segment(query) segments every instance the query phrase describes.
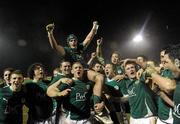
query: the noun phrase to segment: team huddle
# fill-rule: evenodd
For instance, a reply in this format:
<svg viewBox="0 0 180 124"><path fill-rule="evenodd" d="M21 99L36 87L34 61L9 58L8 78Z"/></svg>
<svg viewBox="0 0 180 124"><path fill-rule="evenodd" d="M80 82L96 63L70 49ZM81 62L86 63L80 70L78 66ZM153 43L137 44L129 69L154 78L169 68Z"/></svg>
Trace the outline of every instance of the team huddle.
<svg viewBox="0 0 180 124"><path fill-rule="evenodd" d="M8 68L4 69L3 74L3 79L0 84L0 124L23 124L23 106L26 106L29 110L25 113L28 115L27 124L180 124L180 79L180 44L170 45L160 51L160 63L158 64L153 61L148 60L144 55L140 55L135 58L128 58L124 59L120 58L120 54L116 51L111 54L109 63L103 57L102 48L103 38L97 39L97 46L95 50L91 55L90 59L86 62L84 58L85 51L93 39L97 32L99 26L97 21L94 21L92 28L86 37L84 41L80 43L74 34L70 34L67 38L67 46L65 47L57 43L54 34L55 24L48 24L46 27L49 42L53 50L54 50L59 54L61 59L59 63L59 67L55 68L52 75L49 76L45 75L45 69L43 63L34 63L30 65L27 71L27 77L19 70Z"/></svg>

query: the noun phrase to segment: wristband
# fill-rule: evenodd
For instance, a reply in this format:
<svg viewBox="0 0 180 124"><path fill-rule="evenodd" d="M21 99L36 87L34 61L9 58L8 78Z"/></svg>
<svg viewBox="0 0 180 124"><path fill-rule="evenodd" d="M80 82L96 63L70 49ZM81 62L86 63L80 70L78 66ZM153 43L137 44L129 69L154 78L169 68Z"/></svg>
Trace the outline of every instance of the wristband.
<svg viewBox="0 0 180 124"><path fill-rule="evenodd" d="M102 99L100 96L94 95L93 94L93 98L94 104L99 103L103 100Z"/></svg>

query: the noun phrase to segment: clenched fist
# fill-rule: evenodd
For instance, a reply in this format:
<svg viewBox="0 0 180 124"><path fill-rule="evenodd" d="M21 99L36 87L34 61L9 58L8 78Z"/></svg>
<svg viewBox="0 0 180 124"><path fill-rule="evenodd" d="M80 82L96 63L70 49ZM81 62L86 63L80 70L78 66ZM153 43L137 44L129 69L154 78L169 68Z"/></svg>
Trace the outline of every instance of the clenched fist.
<svg viewBox="0 0 180 124"><path fill-rule="evenodd" d="M52 24L48 24L46 27L47 32L52 33L54 29L55 26L53 22Z"/></svg>
<svg viewBox="0 0 180 124"><path fill-rule="evenodd" d="M93 24L93 30L95 30L95 34L96 34L99 26L97 21L94 21Z"/></svg>

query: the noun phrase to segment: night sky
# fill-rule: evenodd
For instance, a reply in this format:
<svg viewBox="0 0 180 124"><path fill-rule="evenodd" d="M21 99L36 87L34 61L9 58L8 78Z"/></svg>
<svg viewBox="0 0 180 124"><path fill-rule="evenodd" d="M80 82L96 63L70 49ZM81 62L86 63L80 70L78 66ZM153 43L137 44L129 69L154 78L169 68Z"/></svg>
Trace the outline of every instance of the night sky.
<svg viewBox="0 0 180 124"><path fill-rule="evenodd" d="M179 43L180 39L180 13L179 4L170 2L156 3L150 3L146 2L142 3L123 2L113 1L95 0L80 2L65 0L67 1L59 1L59 3L51 1L49 2L24 2L17 5L13 5L14 3L7 3L0 4L0 67L1 73L4 68L9 67L20 69L25 73L29 65L35 62L40 62L44 64L48 73L51 73L52 69L58 65L59 57L52 49L50 46L45 28L47 24L54 22L55 26L54 35L59 44L66 45L66 38L68 34L74 33L78 38L81 43L92 28L93 21L97 20L100 26L97 34L89 46L85 55L86 59L90 57L91 52L95 51L96 43L97 38L102 37L104 38L103 43L103 54L107 61L112 51L117 51L121 54L122 58L135 57L140 54L146 55L150 60L159 61L159 52L161 48L171 43ZM135 34L141 31L142 30L144 39L142 43L136 44L132 42L132 40Z"/></svg>

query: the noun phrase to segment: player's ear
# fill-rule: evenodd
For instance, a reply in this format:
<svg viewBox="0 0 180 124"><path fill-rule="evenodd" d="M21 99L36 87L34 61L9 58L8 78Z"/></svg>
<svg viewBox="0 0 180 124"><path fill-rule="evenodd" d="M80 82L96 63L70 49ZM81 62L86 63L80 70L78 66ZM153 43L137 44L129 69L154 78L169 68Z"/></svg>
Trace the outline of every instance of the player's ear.
<svg viewBox="0 0 180 124"><path fill-rule="evenodd" d="M71 70L71 73L74 74L74 70Z"/></svg>
<svg viewBox="0 0 180 124"><path fill-rule="evenodd" d="M174 65L175 63L175 66L179 68L180 66L180 60L179 59L175 59L174 63L175 61Z"/></svg>

